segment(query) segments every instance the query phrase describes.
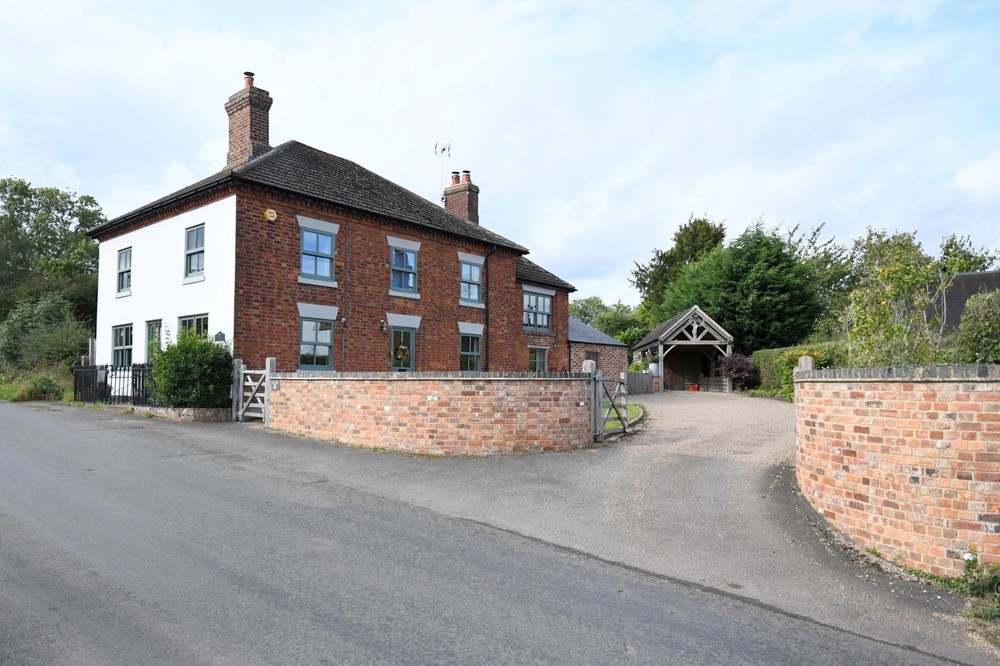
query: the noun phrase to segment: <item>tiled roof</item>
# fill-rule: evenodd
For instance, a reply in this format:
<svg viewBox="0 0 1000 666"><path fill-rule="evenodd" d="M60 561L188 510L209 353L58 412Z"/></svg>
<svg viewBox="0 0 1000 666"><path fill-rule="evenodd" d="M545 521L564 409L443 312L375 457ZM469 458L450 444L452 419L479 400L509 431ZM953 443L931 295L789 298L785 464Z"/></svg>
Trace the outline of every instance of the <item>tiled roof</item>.
<svg viewBox="0 0 1000 666"><path fill-rule="evenodd" d="M518 257L516 268L516 279L518 282L527 283L550 287L571 292L576 291L576 288L572 285L532 262L525 257Z"/></svg>
<svg viewBox="0 0 1000 666"><path fill-rule="evenodd" d="M951 286L946 293L946 304L945 327L952 330L957 329L966 303L970 297L979 293L1000 289L1000 271L986 271L982 272L957 273Z"/></svg>
<svg viewBox="0 0 1000 666"><path fill-rule="evenodd" d="M247 182L317 199L324 202L374 214L452 235L506 248L521 253L528 252L526 248L487 229L448 212L443 208L351 161L316 149L296 141L287 141L257 158L231 169L226 169L176 192L112 220L90 232L90 236L96 237L152 212L169 206L190 196L231 183ZM564 285L560 279L545 273Z"/></svg>
<svg viewBox="0 0 1000 666"><path fill-rule="evenodd" d="M574 317L569 317L569 334L568 338L570 342L618 346L625 347L626 344L614 338Z"/></svg>

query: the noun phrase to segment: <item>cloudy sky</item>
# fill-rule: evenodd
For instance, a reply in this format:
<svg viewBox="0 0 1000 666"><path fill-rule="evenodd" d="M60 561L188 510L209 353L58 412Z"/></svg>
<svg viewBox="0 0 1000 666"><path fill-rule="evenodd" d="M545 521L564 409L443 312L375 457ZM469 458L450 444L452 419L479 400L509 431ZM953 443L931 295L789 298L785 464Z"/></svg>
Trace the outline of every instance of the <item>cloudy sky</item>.
<svg viewBox="0 0 1000 666"><path fill-rule="evenodd" d="M635 261L647 261L653 247L669 248L674 231L693 214L725 223L731 240L757 217L772 225L824 226L827 235L847 244L870 227L916 232L931 252L947 232L969 235L978 246L1000 246L1000 0L930 1L808 0L600 1L296 2L129 2L0 0L4 39L0 86L0 174L94 196L112 218L223 168L228 126L222 103L242 86L242 72L249 69L272 97L271 144L295 139L354 161L433 201L439 201L443 171L470 169L480 192L482 224L533 250L530 258L577 286L576 296L639 302L627 279ZM442 161L433 147L449 140L452 154Z"/></svg>

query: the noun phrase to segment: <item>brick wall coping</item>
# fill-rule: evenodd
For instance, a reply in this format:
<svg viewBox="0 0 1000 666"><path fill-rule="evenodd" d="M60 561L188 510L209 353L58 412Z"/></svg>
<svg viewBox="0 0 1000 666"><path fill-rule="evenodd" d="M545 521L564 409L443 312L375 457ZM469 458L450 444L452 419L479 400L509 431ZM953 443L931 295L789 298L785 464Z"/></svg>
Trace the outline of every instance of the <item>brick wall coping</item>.
<svg viewBox="0 0 1000 666"><path fill-rule="evenodd" d="M427 371L405 372L342 372L320 371L290 372L272 373L270 378L290 380L377 380L400 381L441 380L485 381L494 380L507 380L540 381L592 379L590 373L570 372L536 373L528 372L441 372Z"/></svg>
<svg viewBox="0 0 1000 666"><path fill-rule="evenodd" d="M953 381L958 380L968 382L992 382L1000 380L1000 365L946 365L912 366L880 368L833 368L804 371L795 370L794 382L839 382L843 381L894 382L902 381L923 382Z"/></svg>

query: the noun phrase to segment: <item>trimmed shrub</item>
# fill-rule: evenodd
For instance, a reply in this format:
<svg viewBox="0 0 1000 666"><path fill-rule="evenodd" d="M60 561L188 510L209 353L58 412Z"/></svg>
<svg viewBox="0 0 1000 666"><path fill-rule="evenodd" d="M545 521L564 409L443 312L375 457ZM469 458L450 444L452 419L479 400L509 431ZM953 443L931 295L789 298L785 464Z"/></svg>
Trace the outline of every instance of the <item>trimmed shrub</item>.
<svg viewBox="0 0 1000 666"><path fill-rule="evenodd" d="M759 390L763 393L791 401L794 396L794 371L801 356L808 355L815 359L815 368L845 367L847 363L847 349L842 341L829 342L757 351L752 356L753 365L757 370L760 381Z"/></svg>
<svg viewBox="0 0 1000 666"><path fill-rule="evenodd" d="M165 349L155 354L153 361L151 393L154 399L171 408L186 407L212 408L229 406L231 398L232 366L233 362L232 355L228 347L221 345L191 331L182 331L176 344L168 343Z"/></svg>
<svg viewBox="0 0 1000 666"><path fill-rule="evenodd" d="M721 369L723 376L729 378L735 386L744 387L755 385L756 373L751 357L741 354L731 354L733 355L721 357Z"/></svg>
<svg viewBox="0 0 1000 666"><path fill-rule="evenodd" d="M994 291L978 294L969 298L965 305L955 340L959 361L969 363L1000 363L1000 289Z"/></svg>

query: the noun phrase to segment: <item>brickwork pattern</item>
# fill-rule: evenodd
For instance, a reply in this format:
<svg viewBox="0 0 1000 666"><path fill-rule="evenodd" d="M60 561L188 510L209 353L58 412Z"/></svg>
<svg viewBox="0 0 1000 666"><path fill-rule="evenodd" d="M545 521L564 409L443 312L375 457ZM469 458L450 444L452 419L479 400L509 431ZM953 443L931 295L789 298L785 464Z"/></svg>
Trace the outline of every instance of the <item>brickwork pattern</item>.
<svg viewBox="0 0 1000 666"><path fill-rule="evenodd" d="M963 554L974 545L983 562L1000 562L1000 366L976 366L953 372L901 369L877 372L848 371L800 373L796 378L797 476L801 491L819 513L861 547L877 549L886 559L938 575L958 576L964 568Z"/></svg>
<svg viewBox="0 0 1000 666"><path fill-rule="evenodd" d="M382 448L419 454L483 456L566 451L582 448L592 443L590 377L568 375L551 377L483 372L473 376L455 373L359 373L343 376L330 373L278 373L272 377L279 383L270 392L268 427L288 432L368 448Z"/></svg>
<svg viewBox="0 0 1000 666"><path fill-rule="evenodd" d="M334 328L333 369L337 371L387 371L391 366L390 335L379 330L388 313L421 316L413 353L417 371L453 371L458 369L460 344L458 321L484 325L483 369L494 371L528 371L528 344L549 347L549 370L568 371L568 294L558 291L553 302L555 330L547 335L524 332L522 317L522 286L516 282L516 254L368 215L245 186L237 193L236 274L233 352L250 367L263 367L265 357L275 356L279 371L288 372L298 369L298 302L339 307L338 317L348 320ZM299 283L300 231L297 214L339 224L334 256L334 277L337 287ZM391 265L387 235L421 242L418 258L418 299L389 295ZM461 305L459 251L486 257L484 296L489 309ZM269 208L276 211L278 219L269 223L262 213Z"/></svg>
<svg viewBox="0 0 1000 666"><path fill-rule="evenodd" d="M627 348L623 347L575 342L569 343L570 351L570 370L579 372L588 352L595 352L599 355L597 362L599 371L606 376L618 376L628 370Z"/></svg>

